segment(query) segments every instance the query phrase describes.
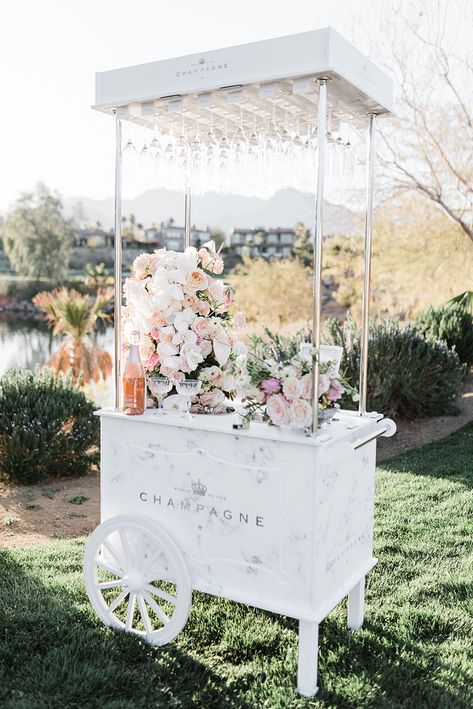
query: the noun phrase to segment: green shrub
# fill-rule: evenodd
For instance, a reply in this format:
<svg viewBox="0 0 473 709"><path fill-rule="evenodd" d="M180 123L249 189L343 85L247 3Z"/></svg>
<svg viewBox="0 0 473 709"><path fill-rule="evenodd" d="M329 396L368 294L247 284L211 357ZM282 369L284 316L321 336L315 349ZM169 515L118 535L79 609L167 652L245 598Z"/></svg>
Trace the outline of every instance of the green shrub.
<svg viewBox="0 0 473 709"><path fill-rule="evenodd" d="M57 283L50 279L41 279L25 278L15 275L8 275L0 274L0 296L11 296L21 300L29 301L41 291L45 291L52 290L57 287ZM84 290L83 281L68 279L64 285L68 287L73 287L79 290Z"/></svg>
<svg viewBox="0 0 473 709"><path fill-rule="evenodd" d="M404 325L397 320L373 320L370 324L368 374L368 410L375 410L396 417L412 419L418 417L456 413L455 400L465 370L456 352L449 350L445 343L428 340L413 325ZM349 382L358 387L360 360L360 330L350 317L343 325L338 320L328 320L325 326L324 341L344 347L342 368ZM348 399L341 404L346 408L354 408Z"/></svg>
<svg viewBox="0 0 473 709"><path fill-rule="evenodd" d="M34 483L51 477L78 476L86 474L99 458L99 421L93 414L94 406L78 388L71 385L70 380L49 370L43 370L36 373L20 370L9 370L0 380L0 479L22 484Z"/></svg>
<svg viewBox="0 0 473 709"><path fill-rule="evenodd" d="M461 361L469 367L473 364L473 316L462 303L449 303L439 308L429 307L419 316L416 322L417 327L428 339L444 341L450 349L455 349Z"/></svg>

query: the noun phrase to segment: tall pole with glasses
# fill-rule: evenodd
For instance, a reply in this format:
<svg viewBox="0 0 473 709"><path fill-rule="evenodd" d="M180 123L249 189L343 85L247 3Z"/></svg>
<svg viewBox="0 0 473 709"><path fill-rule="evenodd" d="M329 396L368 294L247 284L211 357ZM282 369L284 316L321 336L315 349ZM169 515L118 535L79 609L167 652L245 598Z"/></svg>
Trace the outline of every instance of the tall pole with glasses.
<svg viewBox="0 0 473 709"><path fill-rule="evenodd" d="M376 114L370 114L367 152L366 201L365 230L364 257L364 277L362 307L362 325L360 358L359 403L359 415L366 414L367 402L368 351L369 331L369 314L371 271L373 196L376 132Z"/></svg>
<svg viewBox="0 0 473 709"><path fill-rule="evenodd" d="M116 109L115 111L116 129L115 179L115 280L114 303L114 405L116 410L119 410L121 405L121 316L122 294L122 245L121 222L121 195L122 173L122 122Z"/></svg>
<svg viewBox="0 0 473 709"><path fill-rule="evenodd" d="M191 246L191 192L189 184L186 186L185 199L185 248Z"/></svg>
<svg viewBox="0 0 473 709"><path fill-rule="evenodd" d="M320 345L321 315L322 262L323 222L324 178L324 173L327 109L327 79L322 78L318 80L319 86L318 113L317 179L315 213L315 237L313 259L313 297L312 338L312 344L316 351L317 357L312 370L312 402L313 414L311 431L316 434L318 427L319 373L320 369L319 355Z"/></svg>

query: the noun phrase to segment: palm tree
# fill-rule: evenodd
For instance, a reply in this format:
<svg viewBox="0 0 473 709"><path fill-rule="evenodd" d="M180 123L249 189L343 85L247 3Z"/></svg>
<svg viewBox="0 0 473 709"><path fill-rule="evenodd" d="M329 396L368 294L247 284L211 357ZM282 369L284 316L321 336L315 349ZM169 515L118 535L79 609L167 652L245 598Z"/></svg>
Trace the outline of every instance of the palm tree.
<svg viewBox="0 0 473 709"><path fill-rule="evenodd" d="M62 336L63 342L58 351L50 358L48 365L56 372L71 373L74 382L80 379L84 385L92 380L98 382L101 378L106 379L112 372L112 359L108 352L95 348L91 340L90 335L98 318L105 320L109 317L104 311L112 296L112 289L102 290L93 298L83 295L74 289L60 288L49 292L45 291L39 293L33 298L33 302L45 313L49 325L53 330L53 334Z"/></svg>

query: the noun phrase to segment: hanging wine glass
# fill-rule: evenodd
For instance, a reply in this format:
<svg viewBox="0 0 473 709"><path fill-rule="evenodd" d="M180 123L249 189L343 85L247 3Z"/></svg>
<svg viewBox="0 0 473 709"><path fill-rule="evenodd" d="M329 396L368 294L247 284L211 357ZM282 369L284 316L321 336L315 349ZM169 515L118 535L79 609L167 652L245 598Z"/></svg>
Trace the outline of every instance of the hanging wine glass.
<svg viewBox="0 0 473 709"><path fill-rule="evenodd" d="M238 161L240 161L243 155L246 154L248 146L248 140L245 132L243 126L243 110L240 105L240 119L239 126L236 131L232 139L231 143L231 147L234 153L234 158Z"/></svg>
<svg viewBox="0 0 473 709"><path fill-rule="evenodd" d="M131 117L128 122L128 140L125 145L122 152L125 153L132 154L136 153L136 148L131 138L131 119L132 121Z"/></svg>

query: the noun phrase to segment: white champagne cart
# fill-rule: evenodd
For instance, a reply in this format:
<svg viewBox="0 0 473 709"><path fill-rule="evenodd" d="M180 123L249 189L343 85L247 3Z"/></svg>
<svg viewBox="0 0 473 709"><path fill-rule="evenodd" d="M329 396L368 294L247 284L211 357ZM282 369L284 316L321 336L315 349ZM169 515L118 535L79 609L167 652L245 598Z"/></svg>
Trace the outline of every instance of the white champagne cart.
<svg viewBox="0 0 473 709"><path fill-rule="evenodd" d="M396 425L379 414L366 412L367 357L375 116L391 111L392 82L364 56L329 28L210 52L100 73L96 85L96 109L116 115L115 409L98 411L101 418L101 523L91 535L86 550L84 572L87 591L93 607L106 625L136 633L157 646L169 642L183 629L190 611L192 588L291 617L299 620L298 691L312 697L317 691L318 626L328 613L348 594L348 627L354 631L363 624L365 576L377 561L373 556L374 477L377 436L394 434ZM314 125L315 145L304 146L314 159L315 218L313 346L320 347L321 277L325 154L326 142L344 120L367 135L367 201L365 231L365 264L359 412L341 411L328 428L318 429L316 405L311 436L254 422L248 430L234 430L234 416L195 416L190 420L169 415L124 416L120 411L120 332L122 285L121 227L122 123L170 134L175 124L198 132L201 143L206 135L225 134L229 126L251 128L263 122L271 132L276 110L289 121ZM188 180L185 185L186 245L191 241L191 191ZM314 368L314 402L318 400L318 363Z"/></svg>

